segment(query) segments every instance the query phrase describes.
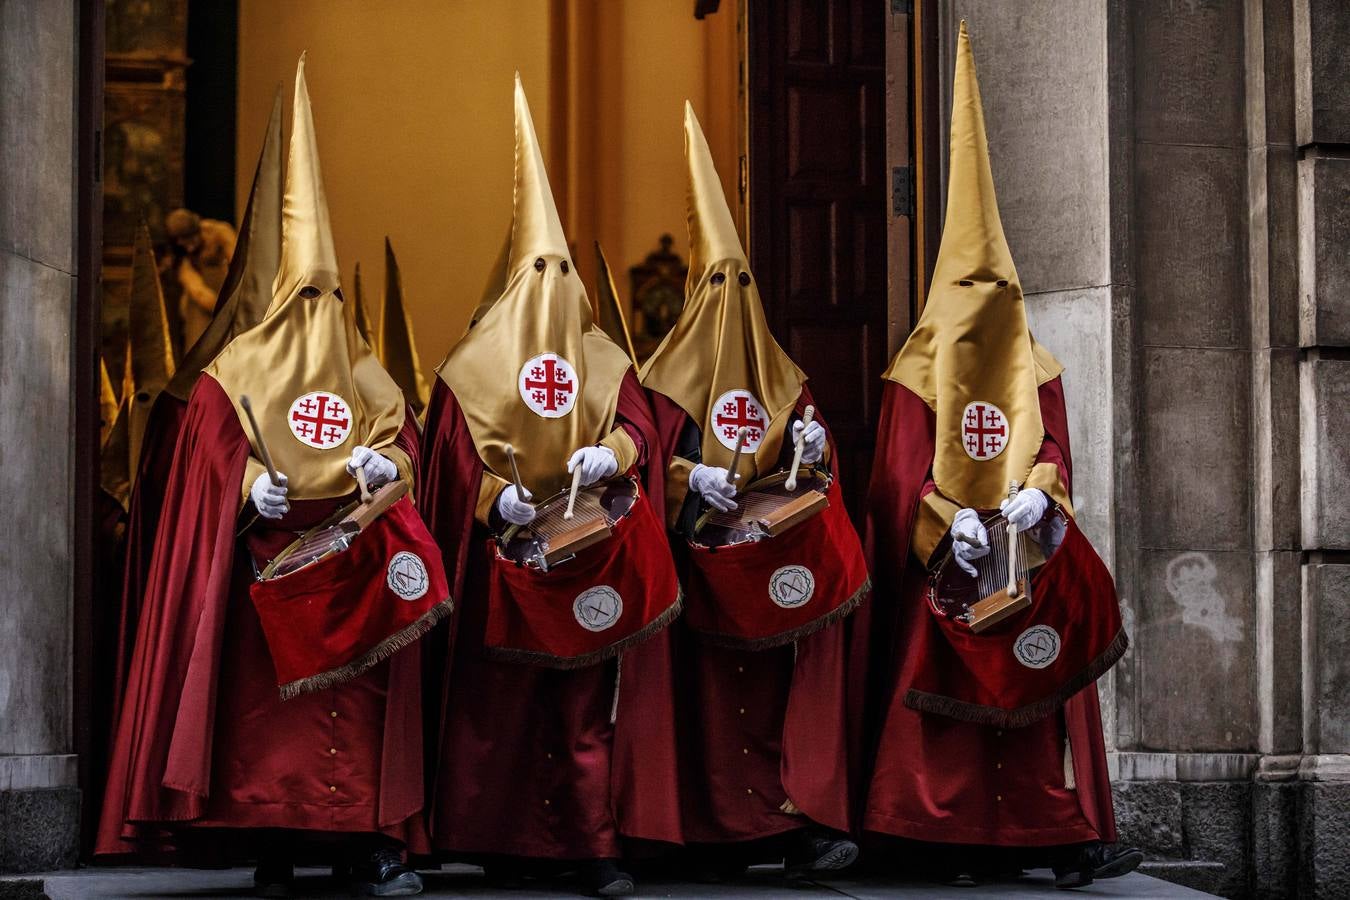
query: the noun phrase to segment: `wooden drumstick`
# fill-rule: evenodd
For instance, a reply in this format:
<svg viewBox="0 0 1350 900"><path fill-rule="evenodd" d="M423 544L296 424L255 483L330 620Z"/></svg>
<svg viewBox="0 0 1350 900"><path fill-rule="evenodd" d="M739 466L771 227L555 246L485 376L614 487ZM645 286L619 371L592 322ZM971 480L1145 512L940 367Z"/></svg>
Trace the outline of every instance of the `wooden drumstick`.
<svg viewBox="0 0 1350 900"><path fill-rule="evenodd" d="M748 427L742 426L738 431L736 445L731 463L727 470L726 481L730 484L735 485L737 478L737 471L745 445L748 440Z"/></svg>
<svg viewBox="0 0 1350 900"><path fill-rule="evenodd" d="M784 483L784 488L790 492L795 491L797 486L797 473L803 457L805 444L805 434L814 417L815 409L813 405L807 405L802 416L802 431L796 443L792 463L787 478Z"/></svg>
<svg viewBox="0 0 1350 900"><path fill-rule="evenodd" d="M565 511L563 515L564 520L569 520L573 518L576 499L581 484L582 466L578 463L573 472L568 503Z"/></svg>
<svg viewBox="0 0 1350 900"><path fill-rule="evenodd" d="M510 465L512 475L513 483L516 489L518 499L522 502L526 502L526 493L515 458L514 448L509 443L503 448Z"/></svg>
<svg viewBox="0 0 1350 900"><path fill-rule="evenodd" d="M259 453L268 472L271 483L275 486L281 486L282 482L276 469L256 418L248 395L240 395L240 404L247 416Z"/></svg>
<svg viewBox="0 0 1350 900"><path fill-rule="evenodd" d="M1018 563L1017 558L1018 543L1016 526L1009 520L1007 526L1008 548L1008 575L1007 594L1009 598L1016 599L1019 595L1017 572ZM1010 504L1017 494L1021 486L1015 482L1011 482L1008 499Z"/></svg>
<svg viewBox="0 0 1350 900"><path fill-rule="evenodd" d="M360 491L360 503L367 504L372 500L372 495L368 487L367 478L363 467L357 467L355 470L355 475Z"/></svg>

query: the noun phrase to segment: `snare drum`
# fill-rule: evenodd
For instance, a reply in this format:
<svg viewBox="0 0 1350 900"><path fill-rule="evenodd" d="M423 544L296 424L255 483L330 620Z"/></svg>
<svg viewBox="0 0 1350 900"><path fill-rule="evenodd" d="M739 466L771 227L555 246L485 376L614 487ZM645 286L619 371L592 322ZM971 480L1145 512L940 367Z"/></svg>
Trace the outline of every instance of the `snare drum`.
<svg viewBox="0 0 1350 900"><path fill-rule="evenodd" d="M613 534L614 525L631 513L638 496L638 485L633 477L623 477L578 490L572 518L565 518L571 490L562 491L537 504L535 519L526 526L510 526L495 541L498 554L507 560L546 572L552 568L573 558L582 550L607 539Z"/></svg>

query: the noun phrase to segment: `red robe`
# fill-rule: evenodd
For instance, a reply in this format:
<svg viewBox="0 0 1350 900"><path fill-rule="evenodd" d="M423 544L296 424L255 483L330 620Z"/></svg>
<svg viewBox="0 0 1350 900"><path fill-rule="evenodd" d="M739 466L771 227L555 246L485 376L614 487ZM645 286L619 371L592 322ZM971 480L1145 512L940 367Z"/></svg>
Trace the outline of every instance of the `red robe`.
<svg viewBox="0 0 1350 900"><path fill-rule="evenodd" d="M916 660L905 652L906 635L927 624L923 618L932 615L923 596L927 572L910 551L911 531L920 499L934 488L931 478L935 428L932 410L903 385L886 382L869 498L865 543L873 574L878 620L878 663L882 665L884 714L863 825L869 831L930 842L1008 846L1048 846L1094 841L1114 842L1116 835L1096 684L1074 695L1059 713L1019 729L997 729L915 711L904 704L904 690ZM1045 438L1037 461L1058 464L1065 487L1071 490L1071 460L1062 386L1058 377L1040 387L1039 395ZM1072 750L1073 789L1067 787L1065 737Z"/></svg>
<svg viewBox="0 0 1350 900"><path fill-rule="evenodd" d="M120 601L117 605L115 662L112 674L113 722L117 721L134 643L156 535L175 450L187 413L187 403L162 390L153 403L142 441L136 479L129 499L125 537L125 566L120 575Z"/></svg>
<svg viewBox="0 0 1350 900"><path fill-rule="evenodd" d="M862 779L861 732L871 603L865 601L849 616L787 646L755 651L723 647L704 641L681 621L672 626L677 638L676 679L683 687L677 695L680 737L681 806L687 842L720 843L758 839L815 823L850 832ZM652 393L652 402L667 458L689 418L683 408L662 394ZM672 537L677 561L686 566L683 536ZM813 400L805 387L795 409L799 416ZM790 466L792 445L784 441L782 466ZM789 799L804 815L787 814L782 808ZM839 476L831 452L831 472Z"/></svg>
<svg viewBox="0 0 1350 900"><path fill-rule="evenodd" d="M432 801L431 839L438 850L473 855L491 854L573 860L619 857L621 838L674 842L681 841L675 761L669 628L625 651L619 659L572 671L487 659L483 652L488 596L489 533L474 517L483 467L454 393L438 378L428 407L423 436L425 472L419 486L418 505L442 551L456 601L449 660L440 673L442 694L428 718L439 723ZM664 514L663 470L650 462L660 456L654 423L642 389L630 370L622 385L615 419L635 442L647 492L658 516Z"/></svg>
<svg viewBox="0 0 1350 900"><path fill-rule="evenodd" d="M113 746L95 853L125 853L159 844L157 833L167 827L283 828L330 832L381 832L408 842L415 849L423 845L419 649L416 644L348 683L282 703L268 650L248 590L254 576L249 550L263 557L287 544L296 531L322 520L348 498L293 502L291 513L279 521L240 518L241 482L250 447L233 406L214 378L203 376L193 391L169 472ZM415 428L409 420L396 441L417 465Z"/></svg>

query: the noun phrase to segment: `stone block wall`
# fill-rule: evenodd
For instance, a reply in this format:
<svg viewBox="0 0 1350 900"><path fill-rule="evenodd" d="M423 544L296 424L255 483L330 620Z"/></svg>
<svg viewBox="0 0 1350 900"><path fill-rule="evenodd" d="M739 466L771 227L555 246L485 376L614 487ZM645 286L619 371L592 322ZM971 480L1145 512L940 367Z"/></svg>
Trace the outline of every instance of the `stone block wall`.
<svg viewBox="0 0 1350 900"><path fill-rule="evenodd" d="M0 618L0 870L30 871L72 865L77 851L79 804L71 724L71 459L62 451L71 446L71 329L76 297L75 84L77 40L74 4L53 2L0 4L0 208L0 332L4 346L4 376L0 378L0 433L7 436L4 465L0 467L0 496L6 497L7 513L0 522L0 581L5 590Z"/></svg>

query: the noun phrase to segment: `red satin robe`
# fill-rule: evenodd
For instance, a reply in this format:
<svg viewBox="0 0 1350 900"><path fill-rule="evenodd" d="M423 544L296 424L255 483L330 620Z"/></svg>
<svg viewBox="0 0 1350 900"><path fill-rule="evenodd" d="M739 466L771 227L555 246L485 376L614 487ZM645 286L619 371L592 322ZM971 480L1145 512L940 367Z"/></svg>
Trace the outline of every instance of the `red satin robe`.
<svg viewBox="0 0 1350 900"><path fill-rule="evenodd" d="M160 847L163 828L281 828L328 832L380 832L407 842L414 849L424 848L419 649L415 644L348 683L282 703L274 671L248 590L254 576L249 550L262 557L285 546L296 532L322 520L349 498L294 502L288 517L275 522L240 518L240 490L249 444L231 402L214 379L204 375L193 391L169 472L113 746L95 853L118 854ZM396 440L417 465L416 430L410 419Z"/></svg>
<svg viewBox="0 0 1350 900"><path fill-rule="evenodd" d="M998 729L916 711L904 705L903 686L916 660L905 652L905 635L924 625L931 612L923 596L926 567L910 553L911 530L920 498L933 489L931 478L935 428L932 410L901 384L886 382L869 500L865 543L873 575L885 709L863 824L866 830L928 842L1009 846L1049 846L1094 841L1114 842L1116 835L1096 684L1071 697L1061 712L1019 729ZM1071 460L1062 386L1058 377L1038 390L1046 437L1037 461L1058 464L1066 487L1071 490ZM1066 777L1066 740L1072 751L1073 789Z"/></svg>
<svg viewBox="0 0 1350 900"><path fill-rule="evenodd" d="M489 533L474 517L483 466L453 392L438 378L428 407L423 437L425 467L417 505L442 550L456 603L448 662L440 667L441 697L427 717L438 725L431 828L433 845L439 850L473 856L491 854L570 860L620 857L620 839L680 842L669 633L667 628L608 662L568 671L490 659L483 652L488 593ZM649 462L660 455L649 407L635 376L629 371L621 387L616 420L636 443L648 495L659 517L664 514L663 470Z"/></svg>
<svg viewBox="0 0 1350 900"><path fill-rule="evenodd" d="M679 620L672 627L677 639L676 680L683 686L676 696L680 733L681 805L687 842L724 843L763 838L817 823L842 831L852 830L856 797L862 784L861 733L871 603L864 601L852 614L790 645L752 652L709 644ZM684 409L664 395L652 393L652 402L667 455L689 419ZM684 566L684 537L672 537L677 560ZM796 407L799 416L813 400L805 387ZM790 465L792 446L785 441L782 465ZM783 811L788 800L801 811L800 816ZM833 452L830 464L837 478Z"/></svg>

